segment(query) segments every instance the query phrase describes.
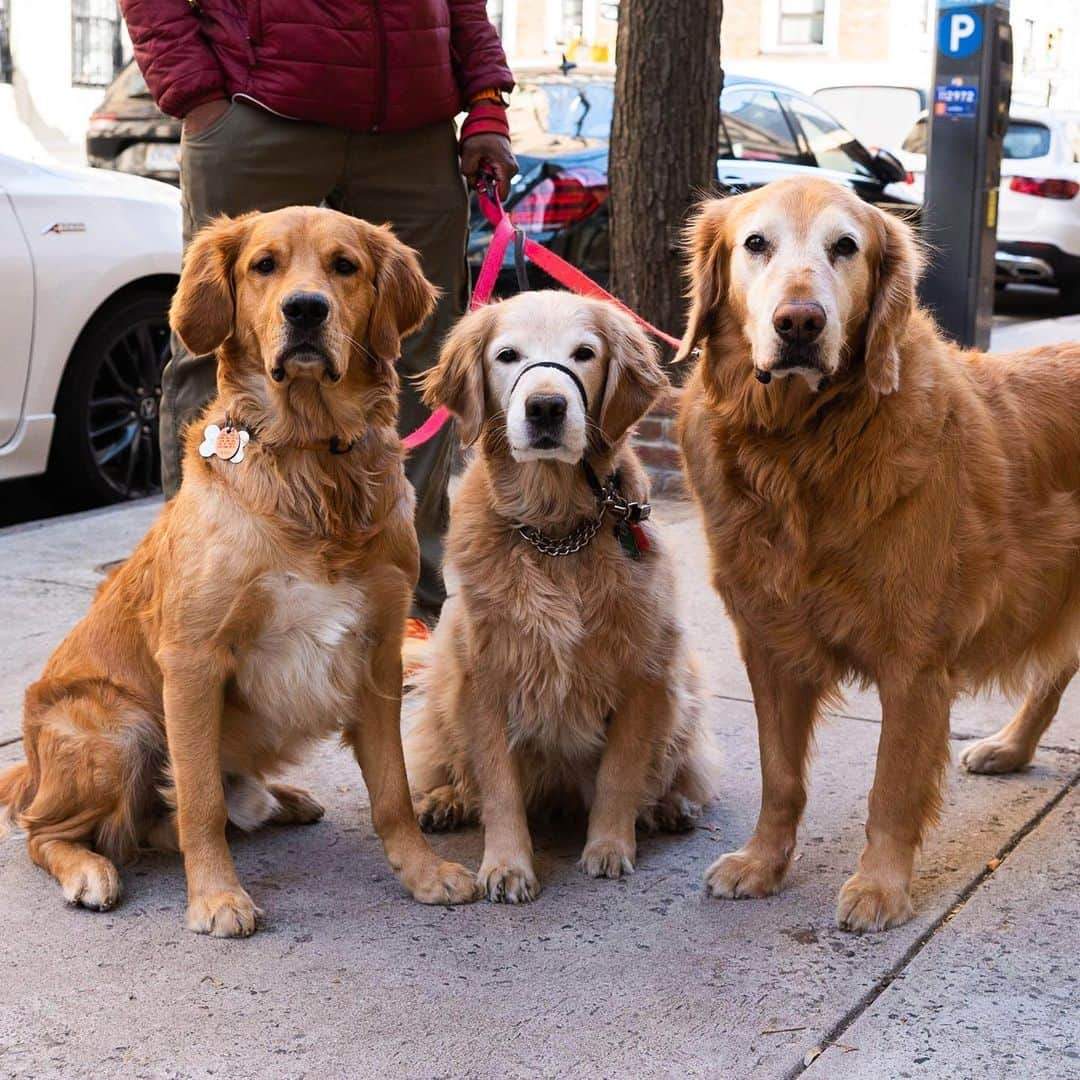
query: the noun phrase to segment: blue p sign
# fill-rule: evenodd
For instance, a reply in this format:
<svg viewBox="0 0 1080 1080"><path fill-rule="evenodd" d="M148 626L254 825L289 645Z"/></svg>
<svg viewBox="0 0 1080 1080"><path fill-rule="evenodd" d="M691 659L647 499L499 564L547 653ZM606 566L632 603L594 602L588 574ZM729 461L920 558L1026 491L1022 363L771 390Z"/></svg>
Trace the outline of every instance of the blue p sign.
<svg viewBox="0 0 1080 1080"><path fill-rule="evenodd" d="M966 58L977 52L982 43L983 29L981 17L975 12L967 9L951 10L942 15L939 26L938 42L940 51L949 57Z"/></svg>

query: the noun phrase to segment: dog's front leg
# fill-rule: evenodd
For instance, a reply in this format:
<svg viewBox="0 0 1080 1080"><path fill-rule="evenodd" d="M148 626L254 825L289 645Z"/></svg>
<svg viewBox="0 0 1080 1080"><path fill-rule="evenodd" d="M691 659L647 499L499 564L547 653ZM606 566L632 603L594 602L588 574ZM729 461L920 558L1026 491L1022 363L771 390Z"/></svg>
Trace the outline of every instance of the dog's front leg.
<svg viewBox="0 0 1080 1080"><path fill-rule="evenodd" d="M650 784L665 742L673 728L673 711L676 706L672 693L661 683L635 677L630 680L622 700L616 707L608 725L606 742L599 766L594 797L590 810L586 844L579 863L589 876L615 878L633 872L636 853L636 821L650 794Z"/></svg>
<svg viewBox="0 0 1080 1080"><path fill-rule="evenodd" d="M371 807L372 821L393 871L415 900L430 904L469 903L477 898L476 877L463 866L439 858L421 832L415 815L405 769L401 732L402 663L401 650L409 591L389 589L380 594L372 590L372 607L381 614L375 645L370 657L372 690L357 706L356 713L344 731L352 747L367 786Z"/></svg>
<svg viewBox="0 0 1080 1080"><path fill-rule="evenodd" d="M879 687L883 713L875 776L870 794L865 846L856 872L840 890L837 912L838 925L849 930L881 930L907 922L913 914L910 891L914 857L925 832L940 812L942 778L949 761L949 713L952 695L947 672L923 672L911 679L882 679Z"/></svg>
<svg viewBox="0 0 1080 1080"><path fill-rule="evenodd" d="M484 854L478 877L479 887L491 901L517 904L534 900L542 890L534 869L532 844L518 758L509 745L508 730L508 707L505 701L492 700L490 693L482 693L477 678L466 674L461 685L457 706L470 732L469 748L470 766L479 791L481 820L484 830Z"/></svg>
<svg viewBox="0 0 1080 1080"><path fill-rule="evenodd" d="M221 773L220 746L226 667L212 654L199 657L159 654L164 679L163 694L167 741L176 795L179 845L183 854L188 888L187 928L219 937L249 936L255 929L258 910L238 879L226 838L227 811Z"/></svg>
<svg viewBox="0 0 1080 1080"><path fill-rule="evenodd" d="M707 869L705 880L709 895L730 899L769 896L781 888L794 853L799 822L806 803L805 761L822 691L795 678L781 668L744 625L737 623L741 648L753 692L758 731L762 792L758 819L751 837L741 849L723 855Z"/></svg>

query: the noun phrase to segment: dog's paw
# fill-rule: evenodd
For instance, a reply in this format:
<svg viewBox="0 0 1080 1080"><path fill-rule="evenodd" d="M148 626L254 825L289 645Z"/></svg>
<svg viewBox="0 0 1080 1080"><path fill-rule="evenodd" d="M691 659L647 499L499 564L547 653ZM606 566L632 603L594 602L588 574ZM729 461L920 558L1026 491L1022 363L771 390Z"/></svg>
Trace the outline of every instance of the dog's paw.
<svg viewBox="0 0 1080 1080"><path fill-rule="evenodd" d="M190 901L187 911L186 925L189 930L222 938L251 936L255 931L258 917L261 913L244 889L238 888L221 892L197 897Z"/></svg>
<svg viewBox="0 0 1080 1080"><path fill-rule="evenodd" d="M615 879L634 873L634 845L616 839L600 838L587 843L579 860L579 865L585 873L594 878L601 877Z"/></svg>
<svg viewBox="0 0 1080 1080"><path fill-rule="evenodd" d="M914 910L907 887L882 883L857 872L844 885L839 894L837 909L837 923L842 929L859 932L885 930L902 924L911 919Z"/></svg>
<svg viewBox="0 0 1080 1080"><path fill-rule="evenodd" d="M529 860L522 860L514 863L504 862L486 863L481 867L476 879L480 890L493 902L515 904L531 902L539 896L541 887Z"/></svg>
<svg viewBox="0 0 1080 1080"><path fill-rule="evenodd" d="M658 803L639 814L638 824L651 834L658 831L677 833L690 831L694 828L696 819L701 811L701 807L678 792L669 792Z"/></svg>
<svg viewBox="0 0 1080 1080"><path fill-rule="evenodd" d="M1018 771L1029 764L1032 755L1023 748L996 735L973 743L963 750L959 759L961 765L969 772L983 774L998 774Z"/></svg>
<svg viewBox="0 0 1080 1080"><path fill-rule="evenodd" d="M70 904L97 911L108 911L114 907L121 895L121 884L117 869L108 859L94 853L87 852L72 869L67 872L61 881L64 898Z"/></svg>
<svg viewBox="0 0 1080 1080"><path fill-rule="evenodd" d="M465 807L457 788L452 785L443 785L423 794L414 796L413 805L420 828L425 832L442 832L457 828L465 820Z"/></svg>
<svg viewBox="0 0 1080 1080"><path fill-rule="evenodd" d="M475 875L459 864L435 858L429 866L406 882L406 886L413 898L420 903L446 906L470 903L480 898Z"/></svg>
<svg viewBox="0 0 1080 1080"><path fill-rule="evenodd" d="M712 897L729 899L760 898L775 894L781 889L787 870L787 861L766 861L754 855L744 848L721 856L706 870L705 881L707 894Z"/></svg>
<svg viewBox="0 0 1080 1080"><path fill-rule="evenodd" d="M323 818L325 811L323 806L306 790L286 784L276 783L267 786L279 805L270 820L276 825L304 825L317 823Z"/></svg>

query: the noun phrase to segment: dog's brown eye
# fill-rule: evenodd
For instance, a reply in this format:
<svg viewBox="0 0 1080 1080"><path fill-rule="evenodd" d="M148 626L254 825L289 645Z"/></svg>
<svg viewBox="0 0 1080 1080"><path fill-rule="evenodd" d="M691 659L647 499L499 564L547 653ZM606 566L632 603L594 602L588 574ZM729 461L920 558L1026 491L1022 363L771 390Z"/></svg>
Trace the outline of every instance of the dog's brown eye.
<svg viewBox="0 0 1080 1080"><path fill-rule="evenodd" d="M833 249L835 255L842 257L847 257L855 254L858 250L858 246L854 238L847 236L841 236L835 243Z"/></svg>
<svg viewBox="0 0 1080 1080"><path fill-rule="evenodd" d="M495 358L498 362L507 364L516 362L519 358L519 354L515 349L507 347L499 350Z"/></svg>
<svg viewBox="0 0 1080 1080"><path fill-rule="evenodd" d="M762 253L766 250L768 245L764 236L760 234L751 234L744 242L744 247L750 252L755 254Z"/></svg>
<svg viewBox="0 0 1080 1080"><path fill-rule="evenodd" d="M358 270L358 266L348 258L342 257L338 257L334 262L333 267L335 272L341 275L346 276L353 274Z"/></svg>
<svg viewBox="0 0 1080 1080"><path fill-rule="evenodd" d="M272 256L265 256L253 264L253 269L258 273L264 275L270 275L276 268L276 262Z"/></svg>
<svg viewBox="0 0 1080 1080"><path fill-rule="evenodd" d="M595 352L591 346L583 345L575 349L572 354L572 360L579 362L585 362L595 358Z"/></svg>

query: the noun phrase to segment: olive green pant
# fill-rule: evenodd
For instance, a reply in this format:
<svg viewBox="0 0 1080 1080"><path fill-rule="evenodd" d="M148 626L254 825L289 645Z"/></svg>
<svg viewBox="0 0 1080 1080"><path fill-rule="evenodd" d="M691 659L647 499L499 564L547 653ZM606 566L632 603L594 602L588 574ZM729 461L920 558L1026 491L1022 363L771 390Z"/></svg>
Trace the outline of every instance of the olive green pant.
<svg viewBox="0 0 1080 1080"><path fill-rule="evenodd" d="M181 173L185 247L195 232L217 213L233 215L252 210L269 211L293 204L325 205L376 223L389 222L399 238L419 252L425 274L443 293L436 311L419 331L405 340L399 369L402 379L399 428L403 434L413 431L427 417L412 378L434 364L442 337L465 308L469 276L465 259L468 224L468 198L460 169L454 125L450 121L407 132L374 134L284 119L246 102L233 102L222 117L205 130L182 140ZM416 614L436 616L446 595L440 568L448 511L447 489L454 439L449 426L408 456L406 472L417 493L416 523L421 555L421 573L415 599ZM171 359L164 371L161 411L162 484L167 497L176 493L181 481L182 430L214 394L216 373L214 356L191 356L173 336Z"/></svg>

